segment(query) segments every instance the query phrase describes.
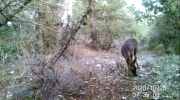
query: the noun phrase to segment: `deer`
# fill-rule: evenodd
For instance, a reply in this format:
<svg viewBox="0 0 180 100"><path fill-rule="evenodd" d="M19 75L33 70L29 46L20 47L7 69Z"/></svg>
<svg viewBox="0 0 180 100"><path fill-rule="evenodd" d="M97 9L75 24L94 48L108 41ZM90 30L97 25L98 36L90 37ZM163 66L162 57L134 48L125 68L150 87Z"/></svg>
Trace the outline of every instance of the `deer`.
<svg viewBox="0 0 180 100"><path fill-rule="evenodd" d="M138 69L139 67L137 63L137 56L136 55L138 47L138 43L136 39L132 38L130 38L126 40L122 46L121 51L122 54L126 61L128 68L129 72L130 70L131 72L134 76L137 76L135 62L137 66ZM133 59L134 57L134 61Z"/></svg>

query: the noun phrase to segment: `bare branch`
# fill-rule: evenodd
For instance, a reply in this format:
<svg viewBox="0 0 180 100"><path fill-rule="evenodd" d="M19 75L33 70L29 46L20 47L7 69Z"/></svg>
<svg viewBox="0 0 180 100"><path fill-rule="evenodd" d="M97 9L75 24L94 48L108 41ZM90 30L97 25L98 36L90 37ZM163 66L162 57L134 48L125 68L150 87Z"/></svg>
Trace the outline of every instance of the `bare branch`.
<svg viewBox="0 0 180 100"><path fill-rule="evenodd" d="M25 0L22 5L20 5L14 13L10 15L9 14L7 15L4 13L2 12L5 11L6 8L9 7L12 2L10 2L2 9L0 9L1 14L4 16L5 20L2 20L2 22L0 22L0 27L4 25L9 21L11 21L13 17L23 9L26 5L32 1L33 0ZM13 1L14 0L12 0L12 1Z"/></svg>
<svg viewBox="0 0 180 100"><path fill-rule="evenodd" d="M78 31L81 27L81 26L85 21L87 17L87 15L91 12L91 8L89 6L86 11L79 22L79 23L75 28L71 29L70 37L66 39L66 41L64 45L60 45L62 46L59 50L57 54L49 61L47 65L48 67L52 67L56 62L62 55L64 52L68 47L69 44L70 46L72 39L73 41Z"/></svg>

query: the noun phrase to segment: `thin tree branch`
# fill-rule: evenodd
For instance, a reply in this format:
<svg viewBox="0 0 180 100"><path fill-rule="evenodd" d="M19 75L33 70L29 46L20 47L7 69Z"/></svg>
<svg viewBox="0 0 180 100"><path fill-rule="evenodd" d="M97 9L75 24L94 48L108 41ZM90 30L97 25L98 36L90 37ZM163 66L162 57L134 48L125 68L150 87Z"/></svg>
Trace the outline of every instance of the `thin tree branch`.
<svg viewBox="0 0 180 100"><path fill-rule="evenodd" d="M54 29L60 28L58 27L49 27L42 24L40 24L36 22L24 20L19 20L21 19L18 20L9 20L11 21L18 22L31 23L35 25L41 26L49 30L56 32L59 32Z"/></svg>
<svg viewBox="0 0 180 100"><path fill-rule="evenodd" d="M78 31L81 27L81 26L85 21L87 17L87 15L91 12L91 8L89 6L79 22L79 24L75 27L77 28L72 29L71 34L70 32L71 35L70 36L66 41L64 45L62 45L62 48L60 48L57 54L48 62L47 66L50 68L52 68L52 67L62 55L66 49L67 49L70 44L72 40L74 40L75 37Z"/></svg>
<svg viewBox="0 0 180 100"><path fill-rule="evenodd" d="M6 15L2 12L5 11L1 9L1 13L4 17L6 19L1 22L0 23L0 27L4 25L9 21L18 13L29 3L33 0L26 0L13 14L5 16ZM9 6L8 5L6 6L5 7L5 8ZM10 4L9 2L8 4Z"/></svg>
<svg viewBox="0 0 180 100"><path fill-rule="evenodd" d="M45 80L46 79L42 77L38 74L31 68L32 72L38 77L41 79Z"/></svg>

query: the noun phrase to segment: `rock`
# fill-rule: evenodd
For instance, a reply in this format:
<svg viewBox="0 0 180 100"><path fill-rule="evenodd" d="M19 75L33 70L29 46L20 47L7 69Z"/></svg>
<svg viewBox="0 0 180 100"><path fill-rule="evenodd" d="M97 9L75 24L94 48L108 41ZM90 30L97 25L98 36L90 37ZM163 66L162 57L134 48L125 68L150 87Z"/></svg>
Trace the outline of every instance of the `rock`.
<svg viewBox="0 0 180 100"><path fill-rule="evenodd" d="M126 97L122 97L123 100L126 100Z"/></svg>
<svg viewBox="0 0 180 100"><path fill-rule="evenodd" d="M97 64L96 67L101 67L101 64Z"/></svg>
<svg viewBox="0 0 180 100"><path fill-rule="evenodd" d="M15 71L12 70L8 73L13 74L14 74Z"/></svg>
<svg viewBox="0 0 180 100"><path fill-rule="evenodd" d="M84 81L84 84L88 84L89 82L88 81Z"/></svg>
<svg viewBox="0 0 180 100"><path fill-rule="evenodd" d="M80 94L82 95L86 95L86 91L82 90L80 90Z"/></svg>
<svg viewBox="0 0 180 100"><path fill-rule="evenodd" d="M110 90L110 88L109 87L105 87L104 90Z"/></svg>

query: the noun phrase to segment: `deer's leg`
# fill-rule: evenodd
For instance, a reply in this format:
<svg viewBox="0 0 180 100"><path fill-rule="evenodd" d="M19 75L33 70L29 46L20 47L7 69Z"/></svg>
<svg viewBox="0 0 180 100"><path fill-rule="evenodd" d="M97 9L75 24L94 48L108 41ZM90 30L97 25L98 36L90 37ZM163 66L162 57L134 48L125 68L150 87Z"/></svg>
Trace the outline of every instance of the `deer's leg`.
<svg viewBox="0 0 180 100"><path fill-rule="evenodd" d="M128 68L129 72L131 70L130 63L130 59L127 59L126 61Z"/></svg>
<svg viewBox="0 0 180 100"><path fill-rule="evenodd" d="M137 61L137 55L136 57L137 48L135 48L134 53L134 58L135 56L134 63L136 63L138 69L139 67Z"/></svg>
<svg viewBox="0 0 180 100"><path fill-rule="evenodd" d="M130 54L130 60L132 64L133 58L133 54Z"/></svg>
<svg viewBox="0 0 180 100"><path fill-rule="evenodd" d="M134 52L134 57L136 58L137 47L136 49L135 47Z"/></svg>

